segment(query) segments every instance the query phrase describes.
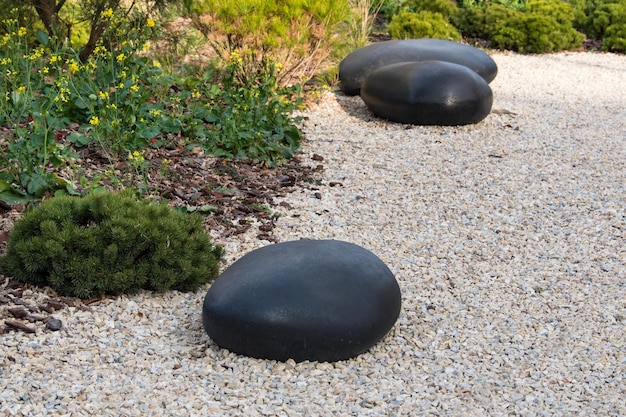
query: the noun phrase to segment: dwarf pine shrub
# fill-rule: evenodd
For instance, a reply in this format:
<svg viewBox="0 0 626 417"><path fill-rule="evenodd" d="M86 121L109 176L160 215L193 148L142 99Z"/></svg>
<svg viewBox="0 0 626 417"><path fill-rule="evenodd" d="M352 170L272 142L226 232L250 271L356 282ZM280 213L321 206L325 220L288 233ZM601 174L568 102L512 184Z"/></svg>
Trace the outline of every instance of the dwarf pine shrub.
<svg viewBox="0 0 626 417"><path fill-rule="evenodd" d="M202 226L200 217L176 212L167 206L153 204L146 200L137 200L129 194L118 194L111 192L91 193L84 197L62 196L50 198L30 210L18 221L10 234L7 254L0 258L0 273L39 286L50 286L61 295L88 298L136 292L143 289L161 292L168 290L192 291L213 279L218 274L218 264L223 254L223 247L213 244Z"/></svg>
<svg viewBox="0 0 626 417"><path fill-rule="evenodd" d="M393 17L388 27L390 35L395 39L435 38L458 41L461 39L461 35L454 26L447 21L440 13L423 10L417 13L406 11L401 12Z"/></svg>
<svg viewBox="0 0 626 417"><path fill-rule="evenodd" d="M591 1L579 0L578 8L581 10L580 17L575 24L590 37L602 41L602 49L606 51L621 52L626 52L626 0L603 0Z"/></svg>
<svg viewBox="0 0 626 417"><path fill-rule="evenodd" d="M440 13L447 21L451 16L455 14L458 9L455 2L451 0L406 0L404 5L408 10L414 12L424 11L428 11L436 13Z"/></svg>
<svg viewBox="0 0 626 417"><path fill-rule="evenodd" d="M472 37L476 36L491 40L495 48L512 50L523 53L547 53L577 48L581 46L585 35L575 30L573 25L577 15L570 4L561 0L528 0L521 8L508 7L502 4L485 2L477 6L462 10L453 19L464 35Z"/></svg>

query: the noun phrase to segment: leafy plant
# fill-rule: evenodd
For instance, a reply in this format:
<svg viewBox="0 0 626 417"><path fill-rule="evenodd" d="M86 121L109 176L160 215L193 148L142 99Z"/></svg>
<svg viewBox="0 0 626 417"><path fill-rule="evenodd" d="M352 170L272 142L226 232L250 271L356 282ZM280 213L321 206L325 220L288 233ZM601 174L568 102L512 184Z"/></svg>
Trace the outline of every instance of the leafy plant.
<svg viewBox="0 0 626 417"><path fill-rule="evenodd" d="M49 286L63 295L87 298L136 292L142 289L158 291L174 290L193 291L216 276L223 249L213 244L203 228L201 218L195 215L181 214L163 205L156 205L146 200L138 200L126 194L103 192L80 197L64 196L51 198L31 209L16 223L10 235L7 254L0 259L0 273L39 286Z"/></svg>
<svg viewBox="0 0 626 417"><path fill-rule="evenodd" d="M392 37L396 39L429 38L436 38L460 41L461 36L454 26L447 21L440 12L423 11L416 12L404 11L393 17L389 25L389 32Z"/></svg>
<svg viewBox="0 0 626 417"><path fill-rule="evenodd" d="M70 123L68 119L56 113L57 105L53 99L64 93L57 86L47 84L46 80L52 73L49 66L41 65L41 61L46 52L45 44L32 49L27 29L18 25L17 10L13 10L14 17L2 21L5 33L0 39L0 70L4 75L0 79L0 89L6 93L0 101L0 124L9 128L0 140L0 200L11 201L30 195L40 198L46 190L64 187L64 182L52 173L49 169L61 167L77 155L70 150L56 142L56 132ZM42 44L48 39L44 32L38 31L36 35Z"/></svg>
<svg viewBox="0 0 626 417"><path fill-rule="evenodd" d="M289 115L303 104L299 86L279 88L276 74L281 66L267 57L258 57L249 50L242 55L236 50L230 55L227 66L221 76L221 83L220 87L210 82L200 90L211 100L208 104L190 103L195 115L210 124L206 138L197 144L212 154L230 158L244 158L273 164L279 160L292 157L293 153L299 148L301 133L295 123L300 119ZM250 76L251 61L256 63L256 73Z"/></svg>

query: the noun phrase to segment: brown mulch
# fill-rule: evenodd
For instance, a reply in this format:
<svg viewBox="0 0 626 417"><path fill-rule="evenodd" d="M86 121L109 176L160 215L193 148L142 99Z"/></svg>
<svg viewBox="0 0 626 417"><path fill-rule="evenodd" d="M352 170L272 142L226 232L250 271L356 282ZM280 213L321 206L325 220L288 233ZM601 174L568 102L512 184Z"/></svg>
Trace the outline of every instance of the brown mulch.
<svg viewBox="0 0 626 417"><path fill-rule="evenodd" d="M129 160L110 161L92 148L81 151L81 165L90 179L107 170L114 172L125 184L140 187L147 185L149 197L166 202L171 206L189 212L200 212L203 216L205 225L218 243L220 239L244 233L251 229L256 233L258 239L276 242L273 232L275 222L282 212L291 208L287 202L277 202L284 196L298 189L306 188L315 191L320 182L317 178L323 169L321 156L314 154L309 165L303 163L304 155L299 155L274 167L242 160L229 161L208 156L199 150L173 146L168 149L149 149L145 154L145 162L150 164L149 175L144 177L138 174L131 175L132 167L128 167ZM59 330L64 325L52 314L56 311L69 307L86 309L101 300L83 300L60 296L49 288L37 288L0 275L0 325L0 333L17 330L27 333ZM27 207L22 205L10 206L0 202L0 257L6 253L10 229ZM106 182L102 186L109 188L113 184Z"/></svg>

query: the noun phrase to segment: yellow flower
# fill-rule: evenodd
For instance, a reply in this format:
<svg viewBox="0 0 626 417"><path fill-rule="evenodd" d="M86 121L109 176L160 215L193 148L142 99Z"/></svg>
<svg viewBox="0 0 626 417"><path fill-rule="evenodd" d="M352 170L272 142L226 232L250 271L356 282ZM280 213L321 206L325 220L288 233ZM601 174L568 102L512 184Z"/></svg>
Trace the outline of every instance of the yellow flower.
<svg viewBox="0 0 626 417"><path fill-rule="evenodd" d="M230 65L241 65L243 61L240 54L238 50L235 50L230 53L229 60L228 60Z"/></svg>
<svg viewBox="0 0 626 417"><path fill-rule="evenodd" d="M156 117L160 116L161 112L161 110L157 109L151 109L150 111L149 109L149 114L155 117Z"/></svg>
<svg viewBox="0 0 626 417"><path fill-rule="evenodd" d="M69 68L71 73L74 73L78 71L80 67L79 66L77 62L72 59L71 60L67 59L69 60L66 60L66 64L67 64Z"/></svg>
<svg viewBox="0 0 626 417"><path fill-rule="evenodd" d="M89 121L90 124L95 126L99 124L99 118L96 116L92 116L90 120Z"/></svg>
<svg viewBox="0 0 626 417"><path fill-rule="evenodd" d="M53 64L59 61L60 61L60 57L57 55L51 55L50 60L50 64Z"/></svg>
<svg viewBox="0 0 626 417"><path fill-rule="evenodd" d="M24 86L20 86L17 90L17 91L19 94L23 94L26 90L26 87Z"/></svg>
<svg viewBox="0 0 626 417"><path fill-rule="evenodd" d="M20 27L17 33L19 37L22 37L26 35L27 33L27 29L24 27Z"/></svg>
<svg viewBox="0 0 626 417"><path fill-rule="evenodd" d="M45 66L47 67L42 68L40 71L41 74L48 74L49 72L49 67Z"/></svg>
<svg viewBox="0 0 626 417"><path fill-rule="evenodd" d="M125 54L123 53L119 53L121 54L117 55L116 60L119 62L123 61L125 58Z"/></svg>
<svg viewBox="0 0 626 417"><path fill-rule="evenodd" d="M130 152L128 157L130 161L131 160L139 162L141 162L145 160L144 156L145 152L146 151L135 151L131 153Z"/></svg>
<svg viewBox="0 0 626 417"><path fill-rule="evenodd" d="M123 89L125 88L125 84L123 82L119 84L118 87L119 89Z"/></svg>
<svg viewBox="0 0 626 417"><path fill-rule="evenodd" d="M137 86L136 84L129 87L130 91L135 93L139 91L139 86Z"/></svg>
<svg viewBox="0 0 626 417"><path fill-rule="evenodd" d="M110 95L106 92L103 92L101 90L98 94L101 99L104 100L108 98L109 96Z"/></svg>
<svg viewBox="0 0 626 417"><path fill-rule="evenodd" d="M110 8L106 10L102 13L103 18L104 17L107 18L111 18L113 15L113 10L114 9Z"/></svg>
<svg viewBox="0 0 626 417"><path fill-rule="evenodd" d="M153 19L149 18L147 20L147 27L151 28L155 26L155 21Z"/></svg>
<svg viewBox="0 0 626 417"><path fill-rule="evenodd" d="M154 59L152 63L154 67L161 67L161 63L159 61L155 60Z"/></svg>

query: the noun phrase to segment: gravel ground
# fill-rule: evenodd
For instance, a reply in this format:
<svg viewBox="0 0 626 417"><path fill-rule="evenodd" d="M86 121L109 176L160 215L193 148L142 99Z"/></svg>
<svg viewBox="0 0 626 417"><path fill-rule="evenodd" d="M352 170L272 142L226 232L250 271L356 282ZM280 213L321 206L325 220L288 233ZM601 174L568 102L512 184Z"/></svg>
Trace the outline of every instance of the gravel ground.
<svg viewBox="0 0 626 417"><path fill-rule="evenodd" d="M217 347L202 331L200 309L207 287L197 293L144 294L101 301L86 308L68 307L53 314L64 323L60 332L38 329L34 335L12 330L0 336L0 412L5 415L200 416L224 415L313 416L341 415L470 416L626 416L626 55L571 53L536 56L493 53L500 72L492 84L495 111L479 124L461 127L414 127L384 122L370 115L360 98L328 93L306 113L304 155L311 165L323 165L323 180L283 198L292 208L284 208L273 233L280 241L304 238L335 238L359 244L376 253L396 275L403 293L403 308L397 323L385 339L357 358L336 363L282 363L241 357ZM226 266L250 250L266 244L253 231L222 242L227 248ZM46 301L46 292L31 291L22 295L34 303Z"/></svg>

